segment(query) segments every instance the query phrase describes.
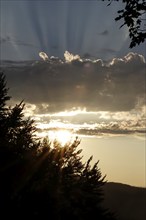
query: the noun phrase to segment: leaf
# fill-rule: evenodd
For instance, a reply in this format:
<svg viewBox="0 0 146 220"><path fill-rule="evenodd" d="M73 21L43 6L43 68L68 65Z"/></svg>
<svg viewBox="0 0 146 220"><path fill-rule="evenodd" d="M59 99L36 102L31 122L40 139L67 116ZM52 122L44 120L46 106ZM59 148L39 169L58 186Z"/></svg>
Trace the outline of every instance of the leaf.
<svg viewBox="0 0 146 220"><path fill-rule="evenodd" d="M125 10L119 10L116 12L121 13L125 12L123 11Z"/></svg>

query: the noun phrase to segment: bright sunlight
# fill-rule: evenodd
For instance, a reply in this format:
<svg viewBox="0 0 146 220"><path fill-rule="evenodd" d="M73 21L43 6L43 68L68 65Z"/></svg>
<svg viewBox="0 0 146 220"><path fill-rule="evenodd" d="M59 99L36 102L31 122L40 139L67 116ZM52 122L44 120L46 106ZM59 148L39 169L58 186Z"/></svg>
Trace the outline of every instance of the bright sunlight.
<svg viewBox="0 0 146 220"><path fill-rule="evenodd" d="M71 141L72 137L72 133L70 131L66 130L62 130L52 131L54 130L50 131L49 130L48 135L49 139L52 141L56 140L63 146L67 143Z"/></svg>

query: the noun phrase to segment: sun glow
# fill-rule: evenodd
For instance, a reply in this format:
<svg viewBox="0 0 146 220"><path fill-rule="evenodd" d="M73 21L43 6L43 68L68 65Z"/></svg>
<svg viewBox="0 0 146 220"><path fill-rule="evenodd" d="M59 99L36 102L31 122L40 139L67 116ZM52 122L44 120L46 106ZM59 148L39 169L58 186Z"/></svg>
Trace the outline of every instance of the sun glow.
<svg viewBox="0 0 146 220"><path fill-rule="evenodd" d="M61 130L53 131L54 130L48 132L48 136L51 141L55 141L55 140L57 141L63 146L72 140L72 136L73 136L71 132L67 130Z"/></svg>

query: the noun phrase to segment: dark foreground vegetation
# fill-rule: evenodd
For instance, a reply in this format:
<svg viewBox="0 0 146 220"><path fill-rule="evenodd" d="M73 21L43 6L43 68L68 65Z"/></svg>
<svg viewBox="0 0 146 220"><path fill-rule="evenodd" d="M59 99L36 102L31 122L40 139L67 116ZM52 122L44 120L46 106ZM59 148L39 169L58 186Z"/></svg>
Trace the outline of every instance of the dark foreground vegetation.
<svg viewBox="0 0 146 220"><path fill-rule="evenodd" d="M127 26L129 34L130 42L131 40L129 47L132 48L142 43L146 40L146 1L144 0L117 0L115 1L123 2L124 7L120 10L117 11L118 15L115 19L115 21L121 21L123 22L120 28L124 26ZM109 6L115 0L102 0L109 2L108 5Z"/></svg>
<svg viewBox="0 0 146 220"><path fill-rule="evenodd" d="M85 163L82 162L82 157L80 156L81 150L77 149L80 142L78 138L75 139L73 143L69 143L62 147L57 141L50 143L46 138L42 141L38 140L35 136L36 129L34 123L31 119L25 119L23 113L23 102L13 107L7 107L6 102L10 99L6 85L5 76L0 73L0 178L0 198L1 202L0 211L4 219L22 219L27 218L31 219L35 217L42 219L64 220L67 219L86 220L84 219L114 220L115 216L107 209L103 208L104 195L103 186L106 184L105 177L102 177L101 171L98 167L98 162L91 167L90 163L92 159L92 157Z"/></svg>

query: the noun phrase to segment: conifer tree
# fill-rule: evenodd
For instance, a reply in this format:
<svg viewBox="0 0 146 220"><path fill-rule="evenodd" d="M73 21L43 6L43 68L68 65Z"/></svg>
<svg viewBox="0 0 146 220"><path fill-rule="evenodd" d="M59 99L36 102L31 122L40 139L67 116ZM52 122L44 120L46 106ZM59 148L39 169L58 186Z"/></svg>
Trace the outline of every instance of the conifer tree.
<svg viewBox="0 0 146 220"><path fill-rule="evenodd" d="M6 101L10 99L8 98L4 74L0 74L0 104L1 108L0 119L0 174L1 178L0 185L0 197L2 202L1 207L1 215L6 219L10 217L15 219L26 218L32 218L36 217L41 219L64 220L70 219L83 220L90 219L109 220L113 220L116 218L112 214L101 205L104 198L103 191L103 187L106 182L98 166L98 162L91 166L92 157L85 163L83 163L81 154L82 150L78 148L80 141L77 137L73 142L70 142L63 146L56 141L50 143L48 139L41 140L39 141L34 138L35 127L32 120L23 118L23 102L11 108L6 108Z"/></svg>

